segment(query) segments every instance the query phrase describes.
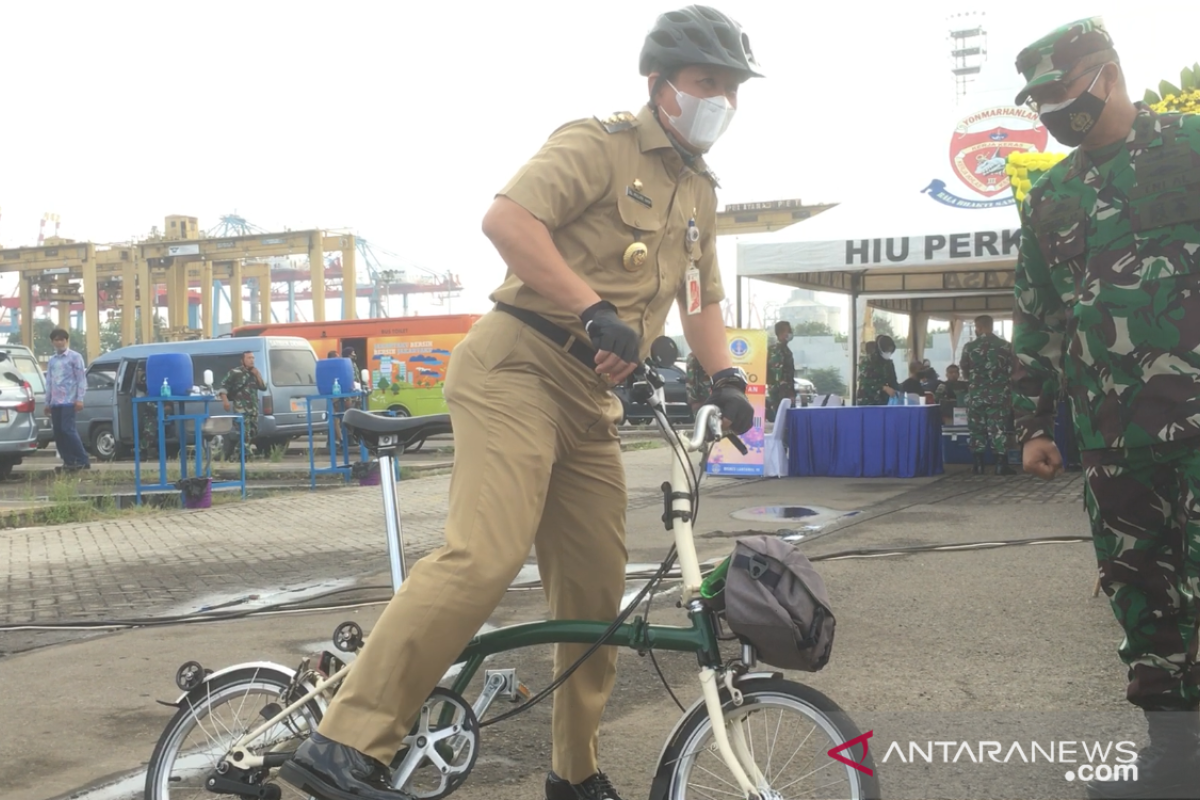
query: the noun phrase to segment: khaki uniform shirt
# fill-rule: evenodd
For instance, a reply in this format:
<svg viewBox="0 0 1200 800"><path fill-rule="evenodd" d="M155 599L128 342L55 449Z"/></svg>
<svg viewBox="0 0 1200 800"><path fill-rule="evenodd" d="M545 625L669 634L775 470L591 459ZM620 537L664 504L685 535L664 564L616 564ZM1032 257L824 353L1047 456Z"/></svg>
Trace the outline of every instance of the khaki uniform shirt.
<svg viewBox="0 0 1200 800"><path fill-rule="evenodd" d="M672 301L685 313L686 273L690 265L685 239L689 220L694 219L700 235L692 250L700 276L702 307L725 299L716 258L716 200L713 177L700 159L688 168L647 106L636 115L618 115L603 122L593 118L570 122L558 129L500 192L545 224L565 261L600 297L617 307L620 319L641 334L641 359L647 358L652 341L662 334ZM491 294L491 300L533 310L589 343L580 318L536 293L509 270L502 285ZM622 259L629 245L641 241L649 250L642 266L625 267Z"/></svg>

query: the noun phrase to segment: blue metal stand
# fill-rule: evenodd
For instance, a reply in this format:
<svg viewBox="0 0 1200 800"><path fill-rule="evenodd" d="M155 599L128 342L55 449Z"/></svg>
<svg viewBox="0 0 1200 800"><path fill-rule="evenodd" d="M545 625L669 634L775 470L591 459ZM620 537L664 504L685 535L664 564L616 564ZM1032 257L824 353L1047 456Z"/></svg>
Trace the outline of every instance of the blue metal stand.
<svg viewBox="0 0 1200 800"><path fill-rule="evenodd" d="M339 420L344 416L345 410L337 410L333 401L342 400L360 399L362 407L366 406L367 392L351 392L335 395L314 395L305 397L309 458L310 456L310 488L315 488L317 475L322 474L342 474L345 481L350 481L352 470L348 437L343 426L340 447L335 447L335 420ZM318 401L325 401L328 410L324 421L328 436L330 467L316 468L314 438L313 404ZM360 462L368 461L368 453L365 445L360 442L359 448ZM339 455L342 461L339 465Z"/></svg>
<svg viewBox="0 0 1200 800"><path fill-rule="evenodd" d="M211 458L207 470L203 464L202 423L210 417L209 404L221 398L213 395L191 395L187 396L151 396L132 398L133 408L133 431L135 462L135 501L140 505L143 491L177 490L174 483L167 481L166 432L168 423L175 422L178 428L181 479L188 478L186 427L188 421L192 421L195 456L195 476L211 478ZM157 421L160 479L157 484L143 485L140 473L141 460L140 441L140 416L138 412L138 404L155 403ZM228 414L237 418L240 447L240 479L211 483L212 490L239 487L244 500L246 496L246 447L244 418L239 414ZM199 413L183 413L187 403L203 403L203 411ZM176 403L181 413L165 415L164 403Z"/></svg>

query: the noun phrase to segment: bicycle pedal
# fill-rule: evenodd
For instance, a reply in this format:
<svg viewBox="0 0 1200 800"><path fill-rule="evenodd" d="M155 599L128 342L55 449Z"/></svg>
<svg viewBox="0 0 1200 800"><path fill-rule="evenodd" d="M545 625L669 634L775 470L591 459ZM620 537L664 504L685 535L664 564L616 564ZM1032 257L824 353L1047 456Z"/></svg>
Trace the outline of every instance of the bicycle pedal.
<svg viewBox="0 0 1200 800"><path fill-rule="evenodd" d="M511 702L516 703L521 703L528 702L532 695L531 691L524 683L517 681L513 697Z"/></svg>

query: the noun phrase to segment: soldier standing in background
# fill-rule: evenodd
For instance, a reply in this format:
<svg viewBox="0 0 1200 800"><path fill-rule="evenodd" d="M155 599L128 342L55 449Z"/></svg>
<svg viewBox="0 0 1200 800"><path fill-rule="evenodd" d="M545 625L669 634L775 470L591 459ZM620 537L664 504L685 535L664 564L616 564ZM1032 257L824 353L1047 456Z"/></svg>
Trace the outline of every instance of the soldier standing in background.
<svg viewBox="0 0 1200 800"><path fill-rule="evenodd" d="M893 366L889 359L894 350L894 344L889 337L880 335L875 341L867 342L864 346L864 355L859 363L857 405L886 405L891 397L895 395L898 387ZM891 346L888 359L881 355L881 344Z"/></svg>
<svg viewBox="0 0 1200 800"><path fill-rule="evenodd" d="M1200 115L1156 112L1130 98L1121 63L1100 17L1070 23L1039 39L1020 53L1015 64L1027 83L1015 101L1029 104L1055 139L1074 150L1040 179L1019 208L1022 226L1014 289L1015 402L1025 471L1050 480L1062 469L1061 454L1053 438L1055 409L1062 387L1070 398L1085 477L1084 493L1103 588L1125 636L1117 651L1127 670L1126 699L1146 714L1150 742L1134 763L1133 778L1087 784L1091 798L1197 797L1200 793L1200 665L1197 658L1197 581L1200 574L1200 356L1200 199Z"/></svg>
<svg viewBox="0 0 1200 800"><path fill-rule="evenodd" d="M245 434L245 444L248 449L258 431L259 403L258 391L263 391L267 388L260 373L254 365L255 357L253 352L247 351L242 354L242 363L227 373L218 392L226 412L232 410L242 415ZM231 461L238 441L231 435L224 438L224 458Z"/></svg>
<svg viewBox="0 0 1200 800"><path fill-rule="evenodd" d="M775 324L776 341L768 350L766 385L767 389L766 408L767 421L774 421L780 401L787 396L795 404L795 375L794 358L789 346L793 334L790 322L782 319Z"/></svg>
<svg viewBox="0 0 1200 800"><path fill-rule="evenodd" d="M964 347L961 362L961 369L970 386L967 405L968 415L969 445L974 459L974 474L983 475L985 452L990 441L996 459L995 474L1000 475L1015 475L1015 471L1007 464L1008 421L1012 412L1011 382L1014 360L1011 344L993 332L993 318L985 314L975 319L976 338Z"/></svg>
<svg viewBox="0 0 1200 800"><path fill-rule="evenodd" d="M712 380L705 371L694 353L690 353L687 360L686 375L686 383L688 403L694 413L707 402L712 390Z"/></svg>

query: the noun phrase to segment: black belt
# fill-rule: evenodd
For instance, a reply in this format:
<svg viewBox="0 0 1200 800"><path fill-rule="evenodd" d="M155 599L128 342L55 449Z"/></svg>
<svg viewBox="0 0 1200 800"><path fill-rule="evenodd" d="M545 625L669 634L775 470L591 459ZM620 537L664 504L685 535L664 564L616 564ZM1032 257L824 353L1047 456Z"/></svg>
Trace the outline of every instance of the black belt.
<svg viewBox="0 0 1200 800"><path fill-rule="evenodd" d="M497 301L495 309L512 315L547 338L574 357L590 370L594 372L596 365L595 359L596 351L588 344L582 341L578 337L535 312Z"/></svg>

